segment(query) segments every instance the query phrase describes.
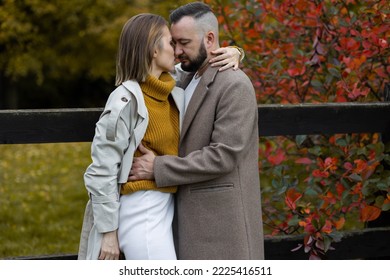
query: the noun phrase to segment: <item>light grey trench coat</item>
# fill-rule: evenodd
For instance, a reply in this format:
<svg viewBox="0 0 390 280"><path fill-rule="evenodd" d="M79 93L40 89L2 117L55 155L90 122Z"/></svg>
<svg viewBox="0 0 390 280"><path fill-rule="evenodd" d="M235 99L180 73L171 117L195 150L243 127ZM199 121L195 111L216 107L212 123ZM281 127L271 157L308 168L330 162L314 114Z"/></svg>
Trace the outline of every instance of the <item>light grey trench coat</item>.
<svg viewBox="0 0 390 280"><path fill-rule="evenodd" d="M80 240L78 259L84 259L97 260L100 252L102 237L102 233L117 230L119 221L119 188L121 184L126 182L131 168L134 153L144 136L148 123L148 112L144 102L143 95L138 83L134 81L126 81L112 92L96 125L95 134L91 148L92 162L84 174L84 181L90 198L86 206ZM183 90L175 87L172 94L179 112L183 112L184 104Z"/></svg>

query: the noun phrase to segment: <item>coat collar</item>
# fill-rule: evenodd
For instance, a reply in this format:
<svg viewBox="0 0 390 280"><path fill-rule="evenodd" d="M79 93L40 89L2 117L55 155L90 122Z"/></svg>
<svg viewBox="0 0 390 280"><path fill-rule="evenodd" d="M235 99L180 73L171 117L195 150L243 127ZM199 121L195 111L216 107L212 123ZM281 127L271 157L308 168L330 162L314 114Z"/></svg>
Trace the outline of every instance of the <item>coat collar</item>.
<svg viewBox="0 0 390 280"><path fill-rule="evenodd" d="M207 94L210 84L212 84L218 72L218 68L209 66L203 74L199 83L195 90L193 95L189 103L186 111L184 116L181 134L181 140L183 139L198 111L203 102L203 101ZM187 86L194 75L192 73L190 80L188 81L189 76L185 79L183 85Z"/></svg>
<svg viewBox="0 0 390 280"><path fill-rule="evenodd" d="M138 82L133 80L129 80L122 83L123 86L132 93L136 100L136 104L138 104L137 108L137 112L141 117L145 118L148 116L148 112L145 104L143 94Z"/></svg>

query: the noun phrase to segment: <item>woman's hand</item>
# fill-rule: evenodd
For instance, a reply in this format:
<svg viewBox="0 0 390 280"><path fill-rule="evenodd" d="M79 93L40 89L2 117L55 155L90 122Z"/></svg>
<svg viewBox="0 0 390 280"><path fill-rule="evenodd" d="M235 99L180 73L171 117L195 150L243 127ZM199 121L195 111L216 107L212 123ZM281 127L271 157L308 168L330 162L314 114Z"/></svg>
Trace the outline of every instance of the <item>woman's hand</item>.
<svg viewBox="0 0 390 280"><path fill-rule="evenodd" d="M120 252L118 239L117 234L117 230L109 232L103 234L103 236L100 254L98 259L101 260L118 260L119 258Z"/></svg>
<svg viewBox="0 0 390 280"><path fill-rule="evenodd" d="M221 47L223 48L218 48L218 49L211 52L212 54L217 55L209 61L210 62L212 67L220 67L219 71L223 71L232 67L233 67L233 71L238 69L242 54L238 48L232 47Z"/></svg>

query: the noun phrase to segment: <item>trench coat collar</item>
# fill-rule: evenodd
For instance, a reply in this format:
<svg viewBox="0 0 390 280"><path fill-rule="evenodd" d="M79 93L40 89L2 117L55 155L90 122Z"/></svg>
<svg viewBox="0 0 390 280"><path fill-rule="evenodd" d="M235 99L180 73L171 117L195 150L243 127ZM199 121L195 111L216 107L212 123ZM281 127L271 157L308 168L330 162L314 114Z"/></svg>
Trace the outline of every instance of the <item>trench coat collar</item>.
<svg viewBox="0 0 390 280"><path fill-rule="evenodd" d="M136 100L136 104L138 104L137 108L137 112L143 119L147 118L148 114L148 113L144 100L143 94L138 82L133 80L129 80L124 82L123 81L122 85L133 94Z"/></svg>
<svg viewBox="0 0 390 280"><path fill-rule="evenodd" d="M201 78L188 105L186 112L185 111L183 122L181 134L180 141L183 139L198 111L203 102L203 101L207 94L209 89L209 85L212 84L218 72L218 68L209 66L204 73ZM193 76L193 74L185 78L183 85L186 87L191 80Z"/></svg>

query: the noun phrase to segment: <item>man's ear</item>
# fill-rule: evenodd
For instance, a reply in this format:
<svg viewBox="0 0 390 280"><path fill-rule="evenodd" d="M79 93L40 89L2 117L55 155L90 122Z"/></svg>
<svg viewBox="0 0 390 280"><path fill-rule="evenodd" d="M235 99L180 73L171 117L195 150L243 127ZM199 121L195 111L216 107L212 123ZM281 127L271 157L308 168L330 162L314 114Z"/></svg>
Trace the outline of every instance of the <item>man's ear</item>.
<svg viewBox="0 0 390 280"><path fill-rule="evenodd" d="M216 38L214 32L210 31L206 34L205 39L205 44L207 48L209 48L213 46L214 46Z"/></svg>

